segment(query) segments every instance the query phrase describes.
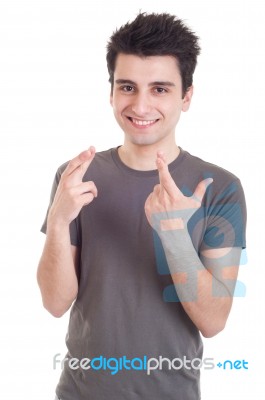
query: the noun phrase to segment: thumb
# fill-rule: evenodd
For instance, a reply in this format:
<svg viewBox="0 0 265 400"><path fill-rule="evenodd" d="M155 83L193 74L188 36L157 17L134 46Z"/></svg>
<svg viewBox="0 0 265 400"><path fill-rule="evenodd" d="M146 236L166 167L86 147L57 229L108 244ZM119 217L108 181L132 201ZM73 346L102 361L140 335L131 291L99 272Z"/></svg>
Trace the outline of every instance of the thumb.
<svg viewBox="0 0 265 400"><path fill-rule="evenodd" d="M200 202L202 202L202 200L205 194L208 187L213 181L213 179L212 178L209 178L202 180L197 186L194 192L193 197L194 198Z"/></svg>

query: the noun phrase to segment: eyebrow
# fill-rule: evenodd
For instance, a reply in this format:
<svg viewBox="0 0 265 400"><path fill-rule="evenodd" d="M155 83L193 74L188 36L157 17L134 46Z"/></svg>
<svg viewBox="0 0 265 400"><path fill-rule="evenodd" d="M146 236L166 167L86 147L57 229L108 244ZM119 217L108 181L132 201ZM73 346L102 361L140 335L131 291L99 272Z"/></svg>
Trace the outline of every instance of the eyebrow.
<svg viewBox="0 0 265 400"><path fill-rule="evenodd" d="M167 81L154 81L149 83L148 86L169 86L171 87L176 86L173 82ZM114 82L117 84L128 84L137 86L136 82L133 81L128 79L118 79Z"/></svg>

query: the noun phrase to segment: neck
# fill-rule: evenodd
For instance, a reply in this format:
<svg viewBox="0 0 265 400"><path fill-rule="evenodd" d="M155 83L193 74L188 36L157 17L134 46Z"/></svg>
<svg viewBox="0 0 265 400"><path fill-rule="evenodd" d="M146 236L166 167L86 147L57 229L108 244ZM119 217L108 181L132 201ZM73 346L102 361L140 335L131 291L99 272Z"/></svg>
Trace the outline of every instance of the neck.
<svg viewBox="0 0 265 400"><path fill-rule="evenodd" d="M158 151L162 151L168 164L174 161L178 156L180 151L176 143L168 148L162 146L156 145L145 145L139 146L132 143L124 143L124 145L118 148L118 153L122 162L129 167L136 170L146 171L151 170L157 169L156 163L157 153Z"/></svg>

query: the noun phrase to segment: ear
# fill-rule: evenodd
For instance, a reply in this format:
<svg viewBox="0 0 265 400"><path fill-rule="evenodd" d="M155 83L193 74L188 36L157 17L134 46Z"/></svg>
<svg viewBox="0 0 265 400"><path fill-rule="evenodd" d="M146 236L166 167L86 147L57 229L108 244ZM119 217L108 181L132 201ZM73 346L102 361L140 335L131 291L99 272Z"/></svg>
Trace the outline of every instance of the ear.
<svg viewBox="0 0 265 400"><path fill-rule="evenodd" d="M190 86L186 92L184 97L183 100L182 107L182 111L186 112L189 109L193 93L193 86Z"/></svg>
<svg viewBox="0 0 265 400"><path fill-rule="evenodd" d="M113 94L111 90L110 97L110 104L113 108Z"/></svg>

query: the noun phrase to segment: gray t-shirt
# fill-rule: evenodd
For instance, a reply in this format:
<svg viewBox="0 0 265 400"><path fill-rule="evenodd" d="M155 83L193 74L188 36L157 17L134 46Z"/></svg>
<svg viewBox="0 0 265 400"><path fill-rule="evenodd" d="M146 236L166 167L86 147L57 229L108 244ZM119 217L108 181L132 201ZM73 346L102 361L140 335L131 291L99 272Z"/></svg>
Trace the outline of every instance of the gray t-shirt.
<svg viewBox="0 0 265 400"><path fill-rule="evenodd" d="M123 164L116 148L96 154L83 179L94 181L98 189L98 196L90 205L83 207L79 215L70 225L71 244L81 247L79 289L77 298L72 307L66 342L68 350L66 357L73 360L71 366L66 361L55 393L64 400L144 400L198 400L200 396L200 381L199 360L193 363L194 368L182 367L184 360L202 359L203 346L200 333L174 295L174 287L169 271L160 265L159 239L147 222L144 210L145 200L159 181L157 170L147 171L136 171ZM200 181L211 176L214 182L208 188L201 208L194 214L189 223L189 231L197 253L206 248L245 247L245 233L246 211L243 191L239 179L226 170L201 160L181 149L180 154L169 166L169 170L177 185L185 195L191 195ZM58 168L52 191L52 200L61 175L67 163ZM148 374L147 365L158 366ZM41 231L46 232L46 220Z"/></svg>

